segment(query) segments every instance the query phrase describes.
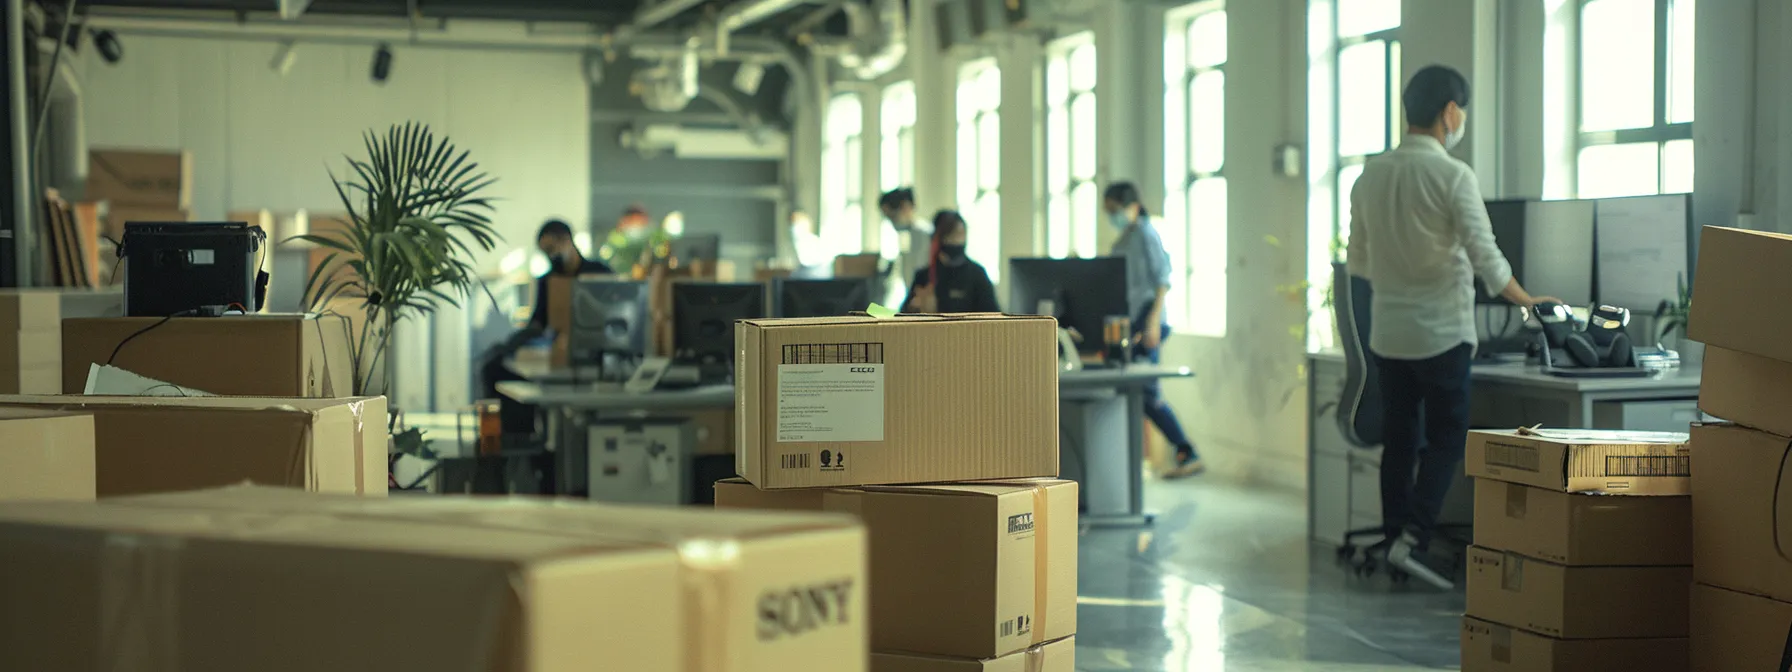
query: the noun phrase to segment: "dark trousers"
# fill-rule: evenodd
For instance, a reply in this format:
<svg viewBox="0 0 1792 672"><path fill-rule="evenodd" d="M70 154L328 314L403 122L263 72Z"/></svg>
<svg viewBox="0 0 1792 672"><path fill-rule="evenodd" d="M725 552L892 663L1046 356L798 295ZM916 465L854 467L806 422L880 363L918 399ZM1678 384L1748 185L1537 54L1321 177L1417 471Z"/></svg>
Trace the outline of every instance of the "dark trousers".
<svg viewBox="0 0 1792 672"><path fill-rule="evenodd" d="M1445 353L1424 360L1405 360L1376 357L1384 406L1384 440L1380 475L1384 528L1392 533L1405 528L1413 531L1421 543L1427 542L1463 458L1469 421L1469 381L1472 346L1464 344Z"/></svg>
<svg viewBox="0 0 1792 672"><path fill-rule="evenodd" d="M496 385L500 382L526 380L505 366L505 360L511 353L507 350L496 350L486 354L482 367L482 399L498 398L500 403L500 422L503 433L525 435L534 434L536 407L522 404L497 393Z"/></svg>
<svg viewBox="0 0 1792 672"><path fill-rule="evenodd" d="M1147 417L1158 429L1177 451L1178 455L1188 455L1191 459L1197 456L1193 445L1184 432L1174 412L1163 399L1160 382L1154 379L1144 390L1145 413ZM1135 346L1133 357L1134 361L1144 360L1154 364L1160 363L1162 343L1170 337L1170 327L1163 325L1158 349L1147 349L1141 344Z"/></svg>

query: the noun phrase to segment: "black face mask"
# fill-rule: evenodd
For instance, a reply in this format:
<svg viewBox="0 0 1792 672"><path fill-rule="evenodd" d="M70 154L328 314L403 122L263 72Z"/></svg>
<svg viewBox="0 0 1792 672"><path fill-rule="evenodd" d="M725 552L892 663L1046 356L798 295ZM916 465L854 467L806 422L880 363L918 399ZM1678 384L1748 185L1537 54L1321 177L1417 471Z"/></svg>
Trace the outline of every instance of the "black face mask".
<svg viewBox="0 0 1792 672"><path fill-rule="evenodd" d="M966 260L966 246L962 244L955 245L941 245L939 248L939 255L942 262L954 266L961 264Z"/></svg>

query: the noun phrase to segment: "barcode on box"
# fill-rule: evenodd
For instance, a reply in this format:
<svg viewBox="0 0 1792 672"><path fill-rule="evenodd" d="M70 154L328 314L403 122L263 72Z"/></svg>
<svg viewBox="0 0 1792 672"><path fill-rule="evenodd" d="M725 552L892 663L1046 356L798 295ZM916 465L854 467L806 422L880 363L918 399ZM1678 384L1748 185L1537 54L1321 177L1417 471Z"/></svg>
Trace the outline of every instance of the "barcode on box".
<svg viewBox="0 0 1792 672"><path fill-rule="evenodd" d="M795 344L783 346L781 362L786 365L805 364L884 364L884 343L842 343L840 344Z"/></svg>
<svg viewBox="0 0 1792 672"><path fill-rule="evenodd" d="M1625 477L1673 477L1690 475L1690 457L1685 455L1667 455L1665 456L1607 456L1605 460L1605 475Z"/></svg>
<svg viewBox="0 0 1792 672"><path fill-rule="evenodd" d="M807 453L799 453L797 454L788 454L780 457L781 469L806 469L810 468L810 455Z"/></svg>
<svg viewBox="0 0 1792 672"><path fill-rule="evenodd" d="M1000 637L1008 637L1014 635L1016 630L1016 621L1012 619L1007 621L1002 622L1000 626Z"/></svg>

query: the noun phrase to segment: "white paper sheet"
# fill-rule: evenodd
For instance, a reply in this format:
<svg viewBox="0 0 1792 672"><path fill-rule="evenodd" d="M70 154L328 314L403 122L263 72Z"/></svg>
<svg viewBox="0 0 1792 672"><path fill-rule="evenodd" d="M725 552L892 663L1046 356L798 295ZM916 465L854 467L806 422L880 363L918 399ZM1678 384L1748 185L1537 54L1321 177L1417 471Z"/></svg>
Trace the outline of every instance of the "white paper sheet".
<svg viewBox="0 0 1792 672"><path fill-rule="evenodd" d="M209 393L145 377L120 368L107 365L92 364L84 391L85 395L122 396L179 397L216 396Z"/></svg>

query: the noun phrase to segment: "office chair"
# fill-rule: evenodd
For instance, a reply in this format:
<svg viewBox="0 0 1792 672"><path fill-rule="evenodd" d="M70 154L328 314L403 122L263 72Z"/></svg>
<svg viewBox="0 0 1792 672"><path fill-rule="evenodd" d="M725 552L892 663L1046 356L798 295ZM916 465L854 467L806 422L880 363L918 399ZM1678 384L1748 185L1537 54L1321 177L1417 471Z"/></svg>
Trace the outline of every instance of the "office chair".
<svg viewBox="0 0 1792 672"><path fill-rule="evenodd" d="M1336 420L1343 436L1354 447L1366 450L1379 448L1383 440L1383 407L1377 365L1370 351L1372 288L1366 279L1350 275L1344 263L1333 262L1333 309L1346 362L1345 383L1336 410ZM1357 576L1370 577L1381 567L1382 561L1378 559L1392 545L1393 537L1385 527L1377 526L1347 530L1337 553L1338 563L1352 567ZM1410 578L1410 574L1394 565L1387 565L1392 582L1404 585ZM1446 532L1451 526L1439 525L1433 533L1440 539L1457 540ZM1358 545L1362 539L1376 539L1367 546Z"/></svg>

